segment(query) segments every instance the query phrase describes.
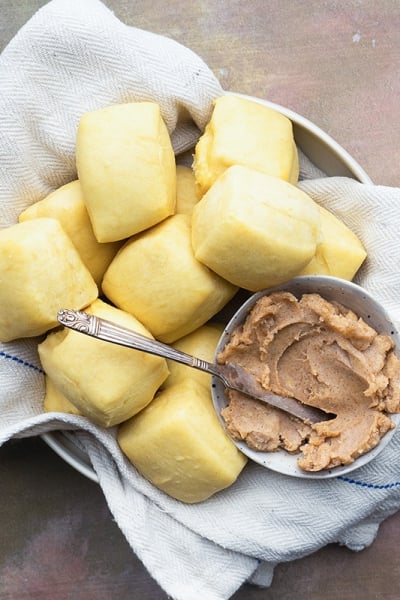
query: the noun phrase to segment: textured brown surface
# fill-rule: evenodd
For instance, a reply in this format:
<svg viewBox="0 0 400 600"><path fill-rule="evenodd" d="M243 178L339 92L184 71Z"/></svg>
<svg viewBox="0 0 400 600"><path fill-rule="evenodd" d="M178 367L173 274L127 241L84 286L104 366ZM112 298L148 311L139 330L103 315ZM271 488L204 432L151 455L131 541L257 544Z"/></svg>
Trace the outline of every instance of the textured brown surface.
<svg viewBox="0 0 400 600"><path fill-rule="evenodd" d="M211 0L179 2L175 0L105 0L106 4L126 23L172 37L201 55L227 89L266 98L295 110L325 129L356 158L377 184L400 185L400 117L398 63L400 47L400 3L396 0L279 0ZM69 467L38 439L8 442L0 451L0 600L29 599L52 600L167 599L165 595L134 556L111 517L99 488ZM309 557L277 567L272 587L266 591L246 585L234 595L234 600L376 600L397 600L400 596L400 564L398 546L400 535L400 515L395 515L383 524L373 545L359 554L336 546L330 546ZM39 0L0 0L0 48L6 44L35 10L47 2Z"/></svg>

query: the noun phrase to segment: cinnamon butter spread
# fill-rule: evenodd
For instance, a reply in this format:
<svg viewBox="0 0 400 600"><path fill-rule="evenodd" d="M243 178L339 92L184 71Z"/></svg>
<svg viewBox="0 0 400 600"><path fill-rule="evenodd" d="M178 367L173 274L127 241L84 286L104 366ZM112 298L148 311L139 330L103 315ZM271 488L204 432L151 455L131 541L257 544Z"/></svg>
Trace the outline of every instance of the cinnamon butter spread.
<svg viewBox="0 0 400 600"><path fill-rule="evenodd" d="M317 294L304 294L299 300L289 292L276 292L262 298L255 304L244 323L234 331L228 343L218 357L218 363L237 363L254 375L264 388L280 395L294 397L306 404L320 408L333 416L328 420L310 426L282 411L234 391L228 391L229 404L222 412L228 430L235 439L245 441L250 448L260 451L273 451L281 449L300 454L298 464L304 471L317 471L348 464L377 445L386 432L394 427L388 413L400 412L400 362L393 352L394 344L390 336L379 334L353 312L337 303L328 301Z"/></svg>

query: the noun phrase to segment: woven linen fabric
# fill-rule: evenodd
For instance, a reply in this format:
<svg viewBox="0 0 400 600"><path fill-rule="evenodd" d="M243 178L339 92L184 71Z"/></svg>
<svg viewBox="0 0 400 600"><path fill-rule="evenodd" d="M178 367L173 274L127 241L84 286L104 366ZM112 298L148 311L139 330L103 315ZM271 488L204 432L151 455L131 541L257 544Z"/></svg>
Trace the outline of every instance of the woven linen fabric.
<svg viewBox="0 0 400 600"><path fill-rule="evenodd" d="M227 600L245 580L265 587L271 583L274 565L307 555L334 541L358 551L372 543L381 521L400 507L400 477L398 463L400 436L398 431L376 460L346 476L323 480L302 480L276 474L255 464L248 464L234 485L202 503L190 506L174 500L143 479L123 456L115 440L115 429L103 430L82 417L43 412L44 379L36 349L37 340L24 340L0 345L0 442L60 429L88 454L113 516L134 551L160 585L174 600ZM15 223L21 210L51 191L76 177L74 149L76 127L81 113L112 103L149 99L159 102L177 153L191 147L210 116L212 99L224 92L201 58L172 40L125 25L97 0L78 2L53 0L37 13L19 32L0 57L0 227ZM383 186L365 185L349 179L323 177L317 170L303 168L302 188L354 230L366 246L369 256L357 279L384 305L396 321L400 321L398 301L400 294L398 232L400 224L400 190Z"/></svg>

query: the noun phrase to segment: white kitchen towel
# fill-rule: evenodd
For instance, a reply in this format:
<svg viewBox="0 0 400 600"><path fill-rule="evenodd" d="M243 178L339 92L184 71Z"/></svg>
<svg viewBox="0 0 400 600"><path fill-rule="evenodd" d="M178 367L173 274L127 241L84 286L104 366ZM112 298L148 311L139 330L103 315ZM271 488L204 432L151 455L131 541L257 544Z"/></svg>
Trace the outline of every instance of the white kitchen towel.
<svg viewBox="0 0 400 600"><path fill-rule="evenodd" d="M0 344L0 445L13 437L24 437L62 428L89 456L111 511L132 548L165 591L176 600L227 600L244 581L269 586L275 564L307 555L335 541L357 551L372 543L381 521L400 508L399 433L375 460L349 475L321 481L297 479L278 475L255 464L249 464L232 487L197 505L185 505L161 493L139 475L121 453L115 439L115 430L105 431L82 417L43 413L43 375L36 350L36 339ZM27 23L0 56L0 227L12 224L25 207L76 176L74 156L75 131L79 117L85 111L116 102L149 99L159 101L177 152L190 147L210 116L211 100L223 92L217 80L200 58L172 40L122 24L99 0L52 0ZM357 280L388 308L395 320L400 322L400 253L397 240L400 226L400 189L361 184L348 178L316 177L300 184L317 201L334 212L358 234L370 254Z"/></svg>

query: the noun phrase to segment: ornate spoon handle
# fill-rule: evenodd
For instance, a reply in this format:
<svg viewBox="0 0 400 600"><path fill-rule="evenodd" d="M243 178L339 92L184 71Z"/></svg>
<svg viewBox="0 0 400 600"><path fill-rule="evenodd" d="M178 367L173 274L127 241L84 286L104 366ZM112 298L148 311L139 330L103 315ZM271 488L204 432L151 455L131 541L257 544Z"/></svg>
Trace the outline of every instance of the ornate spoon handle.
<svg viewBox="0 0 400 600"><path fill-rule="evenodd" d="M84 334L109 342L128 347L178 362L183 364L209 373L213 375L220 376L218 366L196 357L187 354L163 343L132 331L107 320L85 312L68 309L63 309L58 312L58 320L60 324Z"/></svg>

